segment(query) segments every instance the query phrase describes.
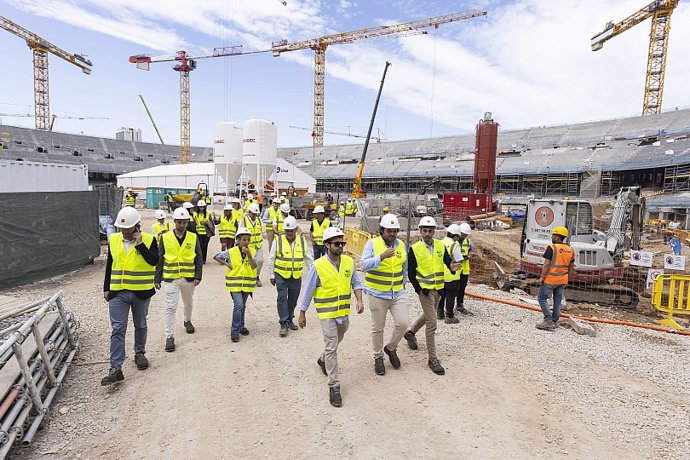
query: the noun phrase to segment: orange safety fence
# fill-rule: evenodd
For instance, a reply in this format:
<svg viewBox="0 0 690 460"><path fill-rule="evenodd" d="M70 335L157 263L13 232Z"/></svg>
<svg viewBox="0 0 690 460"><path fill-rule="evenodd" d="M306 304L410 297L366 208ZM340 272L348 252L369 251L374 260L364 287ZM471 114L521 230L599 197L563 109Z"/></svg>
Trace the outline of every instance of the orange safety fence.
<svg viewBox="0 0 690 460"><path fill-rule="evenodd" d="M659 324L679 330L684 329L673 318L674 315L690 315L690 275L668 274L661 274L655 279L652 300L653 306L658 310L667 314L666 318L657 321Z"/></svg>

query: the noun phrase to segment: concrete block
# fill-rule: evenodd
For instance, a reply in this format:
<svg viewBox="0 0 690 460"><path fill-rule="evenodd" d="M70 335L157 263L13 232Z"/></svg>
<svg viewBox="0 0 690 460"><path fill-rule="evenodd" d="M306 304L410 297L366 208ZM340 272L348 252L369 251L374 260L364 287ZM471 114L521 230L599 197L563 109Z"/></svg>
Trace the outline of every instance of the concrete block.
<svg viewBox="0 0 690 460"><path fill-rule="evenodd" d="M581 335L587 335L591 337L596 337L597 333L595 328L590 324L584 321L580 320L571 317L566 319L566 323L577 333Z"/></svg>

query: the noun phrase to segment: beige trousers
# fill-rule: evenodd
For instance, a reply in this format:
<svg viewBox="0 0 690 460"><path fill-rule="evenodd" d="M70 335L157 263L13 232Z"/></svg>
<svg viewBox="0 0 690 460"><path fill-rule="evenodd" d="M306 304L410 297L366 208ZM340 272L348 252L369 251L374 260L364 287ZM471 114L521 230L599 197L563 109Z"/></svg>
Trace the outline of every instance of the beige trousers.
<svg viewBox="0 0 690 460"><path fill-rule="evenodd" d="M340 387L340 382L338 378L338 373L337 350L339 343L343 340L345 332L349 329L349 318L346 318L342 324L338 324L335 319L326 319L320 320L324 341L324 352L321 359L324 361L328 377L328 383L329 387Z"/></svg>
<svg viewBox="0 0 690 460"><path fill-rule="evenodd" d="M174 337L176 313L180 295L184 305L184 321L191 321L193 306L193 296L195 288L194 283L186 280L185 278L179 278L169 282L163 282L166 302L165 315L166 337Z"/></svg>
<svg viewBox="0 0 690 460"><path fill-rule="evenodd" d="M270 252L274 238L275 234L273 230L267 230L266 232L266 236L265 241L267 244L268 251Z"/></svg>
<svg viewBox="0 0 690 460"><path fill-rule="evenodd" d="M429 360L437 358L436 353L435 334L437 327L437 307L440 297L440 292L436 290L430 290L428 297L421 293L418 294L423 312L422 314L412 326L411 331L415 333L425 326L426 342Z"/></svg>
<svg viewBox="0 0 690 460"><path fill-rule="evenodd" d="M407 330L409 322L409 309L404 295L395 300L378 298L372 295L368 295L372 326L372 344L375 359L383 356L383 333L386 322L387 314L389 310L394 320L394 328L390 340L387 345L389 350L396 350L399 343Z"/></svg>

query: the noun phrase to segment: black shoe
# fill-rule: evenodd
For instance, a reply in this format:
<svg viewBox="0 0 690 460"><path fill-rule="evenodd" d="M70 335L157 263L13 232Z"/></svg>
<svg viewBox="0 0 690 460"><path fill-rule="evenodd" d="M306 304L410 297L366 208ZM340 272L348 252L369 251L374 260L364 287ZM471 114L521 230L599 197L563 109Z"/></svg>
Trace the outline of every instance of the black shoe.
<svg viewBox="0 0 690 460"><path fill-rule="evenodd" d="M335 407L341 407L342 405L342 398L339 387L330 387L330 404Z"/></svg>
<svg viewBox="0 0 690 460"><path fill-rule="evenodd" d="M124 380L124 376L122 370L119 368L115 369L111 368L107 376L104 377L101 381L101 385L106 386L114 384L120 382Z"/></svg>
<svg viewBox="0 0 690 460"><path fill-rule="evenodd" d="M459 319L453 316L447 316L444 322L447 324L455 324L459 323Z"/></svg>
<svg viewBox="0 0 690 460"><path fill-rule="evenodd" d="M464 315L473 316L474 314L474 313L466 309L462 306L459 307L461 308L457 308L457 312Z"/></svg>
<svg viewBox="0 0 690 460"><path fill-rule="evenodd" d="M239 342L240 338L241 337L237 334L231 334L231 341L234 342Z"/></svg>
<svg viewBox="0 0 690 460"><path fill-rule="evenodd" d="M413 332L409 330L405 332L404 337L408 344L409 348L413 350L417 350L418 346L415 335Z"/></svg>
<svg viewBox="0 0 690 460"><path fill-rule="evenodd" d="M279 334L280 337L286 337L288 334L288 327L284 325L282 325Z"/></svg>
<svg viewBox="0 0 690 460"><path fill-rule="evenodd" d="M437 319L439 320L443 320L445 316L443 312L437 312Z"/></svg>
<svg viewBox="0 0 690 460"><path fill-rule="evenodd" d="M391 350L387 347L389 346L384 346L383 351L388 355L391 365L396 369L400 368L401 364L401 363L397 355L397 354L396 350Z"/></svg>
<svg viewBox="0 0 690 460"><path fill-rule="evenodd" d="M262 283L260 279L259 278L258 276L256 279L256 287L262 287Z"/></svg>
<svg viewBox="0 0 690 460"><path fill-rule="evenodd" d="M249 330L245 327L242 327L239 331L240 334L246 336L250 334Z"/></svg>
<svg viewBox="0 0 690 460"><path fill-rule="evenodd" d="M175 350L175 346L174 337L168 337L166 340L165 351L168 352L174 352Z"/></svg>
<svg viewBox="0 0 690 460"><path fill-rule="evenodd" d="M325 363L320 356L317 360L317 363L320 367L323 373L323 374L327 376L327 372L326 370Z"/></svg>
<svg viewBox="0 0 690 460"><path fill-rule="evenodd" d="M184 325L186 332L186 333L191 334L195 332L195 328L194 327L190 319L190 321L184 321Z"/></svg>
<svg viewBox="0 0 690 460"><path fill-rule="evenodd" d="M144 353L136 353L134 359L136 365L138 370L144 370L148 368L149 367L149 363L147 358L146 358Z"/></svg>
<svg viewBox="0 0 690 460"><path fill-rule="evenodd" d="M292 322L290 322L288 326L289 329L294 331L299 330L299 327L295 324Z"/></svg>
<svg viewBox="0 0 690 460"><path fill-rule="evenodd" d="M439 375L443 375L445 374L445 370L441 365L439 360L438 359L428 360L428 365L431 370L436 374Z"/></svg>
<svg viewBox="0 0 690 460"><path fill-rule="evenodd" d="M374 368L377 375L381 376L385 375L385 367L383 359L383 357L379 357L375 358L375 363Z"/></svg>

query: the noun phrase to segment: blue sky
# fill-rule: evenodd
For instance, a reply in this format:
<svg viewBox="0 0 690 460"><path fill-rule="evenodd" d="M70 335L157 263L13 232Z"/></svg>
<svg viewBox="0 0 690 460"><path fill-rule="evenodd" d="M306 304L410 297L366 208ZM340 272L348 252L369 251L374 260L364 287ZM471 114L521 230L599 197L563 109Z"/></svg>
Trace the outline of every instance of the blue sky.
<svg viewBox="0 0 690 460"><path fill-rule="evenodd" d="M50 58L51 112L61 115L109 117L109 120L57 120L55 130L110 137L122 126L142 128L145 141L158 141L137 96L143 93L167 144L179 143L179 79L171 63L152 64L150 72L138 70L127 58L134 54L162 55L182 49L204 53L215 47L241 44L250 49L268 49L271 41L285 38L294 41L320 35L406 21L473 9L488 10L488 17L444 25L426 35L369 40L328 48L326 62L325 130L366 132L385 60L392 61L375 125L391 140L469 133L485 111L491 111L504 130L638 114L641 110L649 28L649 21L608 42L600 52L590 52L589 39L610 20L618 21L647 3L643 0L557 0L470 1L356 0L288 0L287 7L274 0L2 0L1 14L70 52L87 54L94 64L90 77L55 56ZM282 54L277 58L267 54L200 60L192 78L192 145L212 146L214 123L262 118L277 122L279 146L311 146L310 131L295 130L288 126L312 127L313 53L309 50ZM0 38L5 64L1 79L0 113L33 113L32 55L21 39L3 31ZM682 1L673 16L663 107L690 105L690 87L686 83L690 68L690 4ZM34 119L1 117L3 123L31 127ZM356 139L326 134L326 144L353 143Z"/></svg>

